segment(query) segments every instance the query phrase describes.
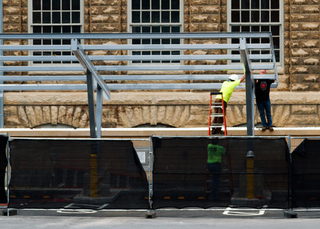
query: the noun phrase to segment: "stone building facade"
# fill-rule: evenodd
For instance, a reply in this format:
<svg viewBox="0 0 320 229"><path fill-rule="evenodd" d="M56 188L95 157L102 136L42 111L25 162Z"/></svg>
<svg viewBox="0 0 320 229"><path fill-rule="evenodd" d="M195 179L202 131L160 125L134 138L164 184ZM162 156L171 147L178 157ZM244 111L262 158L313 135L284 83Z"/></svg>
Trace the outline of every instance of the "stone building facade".
<svg viewBox="0 0 320 229"><path fill-rule="evenodd" d="M319 0L279 0L280 8L280 17L283 17L281 28L281 52L283 56L278 67L279 78L280 82L277 89L272 89L271 93L272 113L275 126L279 127L318 126L320 121L320 82L319 59L320 33ZM193 91L176 92L172 91L158 91L156 92L113 92L111 101L104 101L102 126L106 128L150 126L190 127L203 127L208 125L209 92ZM89 126L89 121L86 92L4 92L4 127L11 128L34 128L46 125L52 126L63 125L74 128L83 128ZM231 12L228 8L229 0L184 0L183 7L183 32L229 32L228 16ZM83 0L83 26L82 31L87 33L92 32L106 33L113 32L128 32L128 2L124 0ZM3 23L4 33L26 33L30 30L28 19L29 10L28 0L3 0ZM244 90L236 90L232 96L228 106L227 126L237 126L246 124L245 94ZM27 41L4 41L5 44L26 44ZM259 123L260 119L256 112L255 122ZM3 65L15 65L15 62L7 62ZM21 55L26 53L14 52L13 55ZM186 39L186 43L194 43ZM117 63L112 64L126 64L125 62ZM124 41L109 41L119 43Z"/></svg>

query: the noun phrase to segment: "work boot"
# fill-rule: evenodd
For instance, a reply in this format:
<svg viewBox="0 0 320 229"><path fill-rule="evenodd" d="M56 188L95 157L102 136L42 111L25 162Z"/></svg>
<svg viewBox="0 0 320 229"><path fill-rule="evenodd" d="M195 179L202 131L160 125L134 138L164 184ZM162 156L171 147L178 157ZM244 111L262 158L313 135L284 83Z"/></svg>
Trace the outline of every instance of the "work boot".
<svg viewBox="0 0 320 229"><path fill-rule="evenodd" d="M268 129L271 131L274 131L274 129L271 125Z"/></svg>
<svg viewBox="0 0 320 229"><path fill-rule="evenodd" d="M264 131L268 130L267 129L266 125L265 127L264 125L261 130Z"/></svg>

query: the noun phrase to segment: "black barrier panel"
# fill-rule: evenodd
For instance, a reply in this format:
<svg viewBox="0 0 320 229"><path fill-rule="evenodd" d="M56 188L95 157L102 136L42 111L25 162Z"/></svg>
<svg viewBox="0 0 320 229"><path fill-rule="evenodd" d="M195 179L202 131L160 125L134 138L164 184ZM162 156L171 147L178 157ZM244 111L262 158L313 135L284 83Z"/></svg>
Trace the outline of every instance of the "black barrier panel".
<svg viewBox="0 0 320 229"><path fill-rule="evenodd" d="M28 140L16 139L10 142L12 173L10 187L10 207L19 208L44 208L87 209L87 208L99 210L106 209L148 209L148 184L145 172L138 158L131 141L122 140L124 141L107 140L103 141L89 140Z"/></svg>
<svg viewBox="0 0 320 229"><path fill-rule="evenodd" d="M153 183L154 190L153 201L153 208L170 207L180 208L187 207L199 207L206 208L216 206L226 207L232 205L236 206L263 207L273 207L288 208L288 159L289 154L287 144L284 138L273 139L249 138L241 138L219 139L211 144L218 145L217 151L226 152L221 157L221 163L207 163L208 155L207 150L208 144L212 142L206 138L153 138L154 156ZM247 152L251 150L254 152L253 171L247 172ZM247 183L249 189L254 186L254 191L247 192ZM251 194L248 199L248 193Z"/></svg>
<svg viewBox="0 0 320 229"><path fill-rule="evenodd" d="M7 198L5 188L5 179L7 163L6 150L6 149L8 138L7 136L1 136L0 134L0 203L7 203Z"/></svg>
<svg viewBox="0 0 320 229"><path fill-rule="evenodd" d="M320 140L313 140L305 139L292 153L292 200L293 207L320 207L320 144Z"/></svg>

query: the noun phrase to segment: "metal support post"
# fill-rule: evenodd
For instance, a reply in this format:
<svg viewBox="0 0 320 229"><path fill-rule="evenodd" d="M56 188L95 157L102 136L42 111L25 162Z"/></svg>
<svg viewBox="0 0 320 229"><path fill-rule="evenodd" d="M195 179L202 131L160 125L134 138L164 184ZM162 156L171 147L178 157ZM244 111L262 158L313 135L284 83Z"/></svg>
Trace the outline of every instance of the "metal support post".
<svg viewBox="0 0 320 229"><path fill-rule="evenodd" d="M254 179L254 155L253 151L248 151L247 154L246 159L247 157L247 198L249 199L253 199L255 197L254 192L255 194Z"/></svg>
<svg viewBox="0 0 320 229"><path fill-rule="evenodd" d="M247 48L246 39L244 38L240 38L240 52L241 58L245 72L246 94L246 102L247 122L247 136L254 136L254 87L251 70L251 65L249 57Z"/></svg>
<svg viewBox="0 0 320 229"><path fill-rule="evenodd" d="M7 196L7 216L9 216L10 212L9 207L10 195L10 191L9 187L10 183L10 173L11 175L10 166L10 149L9 145L10 139L9 134L7 134L8 138L7 145L7 184L6 182L7 188L7 194L6 192Z"/></svg>
<svg viewBox="0 0 320 229"><path fill-rule="evenodd" d="M4 103L3 99L4 93L1 89L0 94L0 128L3 128L4 126ZM3 31L3 0L0 0L0 32L2 35ZM3 39L0 39L0 45L3 45ZM3 61L0 61L0 67L4 66L3 65ZM3 75L3 71L0 71L0 77L4 76ZM0 51L0 57L3 56L3 51ZM3 81L0 81L0 84L3 84Z"/></svg>
<svg viewBox="0 0 320 229"><path fill-rule="evenodd" d="M288 182L288 208L285 212L284 210L284 216L288 218L297 218L297 213L293 211L292 204L293 199L292 198L292 192L291 187L292 189L291 181L292 183L292 163L291 146L291 137L292 136L288 135L288 142L289 160L289 167Z"/></svg>
<svg viewBox="0 0 320 229"><path fill-rule="evenodd" d="M102 117L102 112L103 102L102 95L102 89L98 84L97 86L97 93L96 110L96 120L97 134L97 138L101 138L101 133Z"/></svg>
<svg viewBox="0 0 320 229"><path fill-rule="evenodd" d="M154 218L156 217L156 213L153 209L153 204L152 200L153 192L153 175L152 177L153 171L153 150L152 137L153 136L149 137L149 159L148 182L148 193L149 208L146 214L145 213L145 218Z"/></svg>
<svg viewBox="0 0 320 229"><path fill-rule="evenodd" d="M95 138L97 137L96 132L95 112L94 94L93 87L93 81L91 72L87 69L86 75L87 77L87 84L88 102L89 113L90 131L90 136L91 138Z"/></svg>

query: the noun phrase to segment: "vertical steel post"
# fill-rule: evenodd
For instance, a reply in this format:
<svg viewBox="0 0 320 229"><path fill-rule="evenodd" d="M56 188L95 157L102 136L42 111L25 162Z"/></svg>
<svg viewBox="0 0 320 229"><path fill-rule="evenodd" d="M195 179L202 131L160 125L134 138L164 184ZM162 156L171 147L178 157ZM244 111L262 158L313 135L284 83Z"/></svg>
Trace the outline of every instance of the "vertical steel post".
<svg viewBox="0 0 320 229"><path fill-rule="evenodd" d="M254 185L254 155L252 151L248 151L247 154L246 159L247 157L247 198L249 199L253 199L254 197L255 190Z"/></svg>
<svg viewBox="0 0 320 229"><path fill-rule="evenodd" d="M1 89L0 94L0 128L3 128L4 126L4 103L3 99L4 93ZM0 33L3 33L3 0L0 0ZM3 39L0 39L0 45L3 45ZM0 71L0 77L3 76L3 71ZM0 56L3 56L3 51L0 51ZM1 60L0 62L0 66L3 66L3 62ZM3 84L3 81L0 81L0 84Z"/></svg>
<svg viewBox="0 0 320 229"><path fill-rule="evenodd" d="M97 134L97 138L101 138L101 133L102 117L102 113L103 101L102 97L103 97L102 93L102 89L98 84L97 86L97 93L96 110L96 120Z"/></svg>
<svg viewBox="0 0 320 229"><path fill-rule="evenodd" d="M9 216L10 212L9 208L10 196L10 190L9 188L11 175L10 162L10 146L9 148L10 137L8 133L7 134L8 139L7 142L7 185L6 183L7 187L7 194L6 192L7 196L7 216Z"/></svg>
<svg viewBox="0 0 320 229"><path fill-rule="evenodd" d="M250 61L248 57L248 51L246 45L246 38L240 38L240 50L241 60L243 64L245 72L246 93L246 103L247 123L247 136L254 136L254 86L252 78L251 70L250 65Z"/></svg>
<svg viewBox="0 0 320 229"><path fill-rule="evenodd" d="M87 84L88 102L89 113L90 131L90 136L91 138L95 138L97 137L96 132L95 112L94 94L93 87L93 81L92 74L87 68L86 74L87 80Z"/></svg>
<svg viewBox="0 0 320 229"><path fill-rule="evenodd" d="M148 181L149 186L148 188L149 192L148 198L150 209L152 209L152 204L153 204L151 199L153 195L153 178L152 174L153 170L153 150L152 137L153 136L149 137L149 169L148 174L149 172Z"/></svg>

